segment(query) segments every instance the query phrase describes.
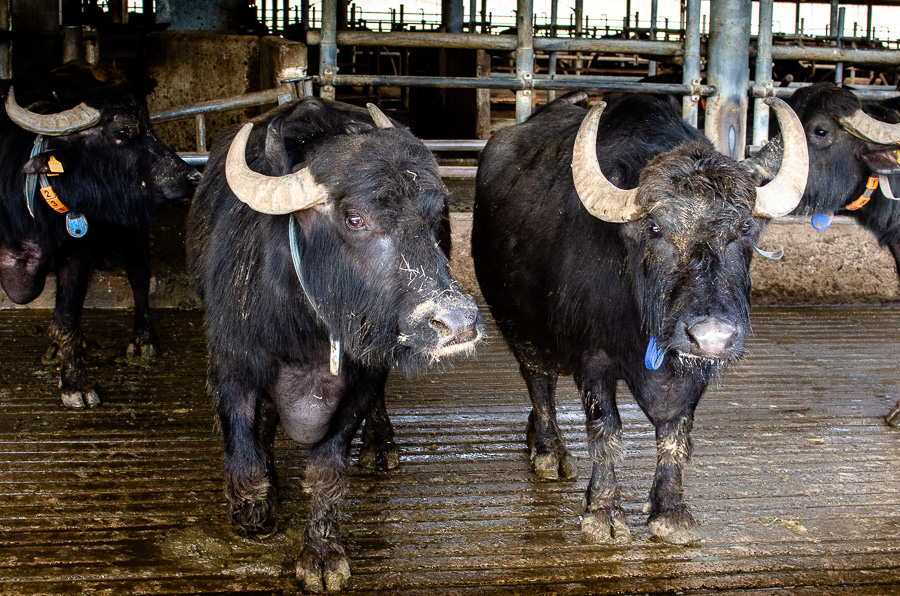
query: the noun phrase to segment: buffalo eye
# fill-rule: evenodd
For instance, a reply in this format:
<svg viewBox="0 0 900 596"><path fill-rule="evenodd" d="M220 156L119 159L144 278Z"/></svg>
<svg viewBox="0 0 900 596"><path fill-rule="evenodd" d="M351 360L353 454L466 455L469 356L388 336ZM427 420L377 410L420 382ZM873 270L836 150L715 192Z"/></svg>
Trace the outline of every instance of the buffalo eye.
<svg viewBox="0 0 900 596"><path fill-rule="evenodd" d="M352 230L361 230L367 228L367 224L363 216L356 212L351 211L346 214L345 218L345 222L348 228Z"/></svg>
<svg viewBox="0 0 900 596"><path fill-rule="evenodd" d="M823 128L819 127L818 127L813 130L813 135L819 138L823 138L827 136L829 132Z"/></svg>
<svg viewBox="0 0 900 596"><path fill-rule="evenodd" d="M135 134L133 130L127 128L123 128L115 131L114 135L115 135L116 139L122 141L126 141L134 138Z"/></svg>
<svg viewBox="0 0 900 596"><path fill-rule="evenodd" d="M661 232L660 228L656 222L650 219L647 223L647 234L648 238L653 239L659 238L661 236Z"/></svg>
<svg viewBox="0 0 900 596"><path fill-rule="evenodd" d="M752 219L747 219L742 225L741 232L744 234L748 234L752 231L754 224L754 220Z"/></svg>

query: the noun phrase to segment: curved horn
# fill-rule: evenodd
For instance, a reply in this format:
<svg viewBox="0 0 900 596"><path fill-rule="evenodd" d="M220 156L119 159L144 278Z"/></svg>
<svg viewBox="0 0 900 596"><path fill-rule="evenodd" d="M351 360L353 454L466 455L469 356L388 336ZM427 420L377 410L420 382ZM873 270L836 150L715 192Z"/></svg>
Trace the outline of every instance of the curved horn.
<svg viewBox="0 0 900 596"><path fill-rule="evenodd" d="M99 111L82 103L74 108L53 114L39 114L28 110L20 106L16 101L13 88L10 87L5 105L7 114L14 123L20 127L33 133L54 136L58 136L72 133L92 127L99 122L101 115Z"/></svg>
<svg viewBox="0 0 900 596"><path fill-rule="evenodd" d="M634 220L642 216L643 212L637 201L637 189L623 190L616 187L602 173L596 153L596 142L600 117L607 104L601 101L592 107L580 126L573 149L572 170L576 191L585 208L594 216L604 221L615 223L623 223Z"/></svg>
<svg viewBox="0 0 900 596"><path fill-rule="evenodd" d="M867 114L862 109L859 109L851 116L839 119L840 124L846 131L855 136L864 140L884 145L893 145L900 144L900 124L893 124L881 121Z"/></svg>
<svg viewBox="0 0 900 596"><path fill-rule="evenodd" d="M378 107L371 103L367 103L366 106L378 129L393 128L393 124L390 120Z"/></svg>
<svg viewBox="0 0 900 596"><path fill-rule="evenodd" d="M327 200L327 193L324 187L315 182L307 167L295 173L277 177L260 174L250 169L245 158L246 147L253 125L249 123L244 125L234 138L227 154L225 169L227 183L238 199L256 211L274 215L281 215L308 208Z"/></svg>
<svg viewBox="0 0 900 596"><path fill-rule="evenodd" d="M809 158L804 129L799 119L790 107L783 101L777 98L768 98L764 102L774 109L781 131L784 147L780 167L775 177L765 186L757 187L757 196L754 211L754 216L766 218L780 217L792 211L799 203L805 190L809 169Z"/></svg>

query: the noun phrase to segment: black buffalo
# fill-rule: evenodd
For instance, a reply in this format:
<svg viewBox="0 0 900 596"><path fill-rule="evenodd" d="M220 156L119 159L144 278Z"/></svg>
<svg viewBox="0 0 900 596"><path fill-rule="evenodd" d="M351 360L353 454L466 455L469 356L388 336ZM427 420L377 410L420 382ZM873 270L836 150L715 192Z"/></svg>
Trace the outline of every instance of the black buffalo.
<svg viewBox="0 0 900 596"><path fill-rule="evenodd" d="M149 231L151 215L163 201L189 198L201 176L156 137L150 121L143 95L112 69L93 69L85 63L72 62L52 71L31 72L15 79L5 95L5 108L0 116L0 285L14 303L28 304L42 293L47 273L56 273L56 306L50 331L51 347L47 357L60 359L62 403L70 407L96 406L100 401L95 384L84 368L84 340L80 321L91 270L106 267L116 248L121 249L135 304L134 338L127 351L130 358L151 359L158 353L157 342L149 311Z"/></svg>
<svg viewBox="0 0 900 596"><path fill-rule="evenodd" d="M656 429L657 467L649 498L649 526L654 535L672 543L696 541L695 523L682 496L682 470L691 453L691 432L695 408L711 377L726 364L742 357L749 328L750 260L761 230L769 218L790 212L801 196L806 172L806 150L796 118L782 174L763 188L755 188L748 165L719 154L702 134L682 121L679 105L670 98L635 94L611 100L606 113L601 102L588 111L576 104L587 98L577 93L548 104L527 121L495 133L483 152L477 177L472 243L475 269L483 294L520 366L533 404L526 431L534 473L543 478L574 477L575 467L557 423L554 396L558 375L573 375L583 401L592 469L581 526L585 539L602 543L630 540L613 467L623 455L620 418L616 406L616 383L622 378ZM793 118L784 101L773 100L780 119Z"/></svg>
<svg viewBox="0 0 900 596"><path fill-rule="evenodd" d="M483 333L483 322L472 298L460 290L450 276L444 247L448 239L447 195L431 153L406 130L394 128L382 112L311 98L277 108L217 141L188 217L188 260L192 283L204 301L209 360L208 383L224 438L226 492L232 524L238 533L250 536L268 533L274 528L277 479L272 446L278 421L296 442L311 445L303 484L310 497L311 513L295 572L307 591L339 590L351 574L338 527L338 504L346 489L346 461L351 440L365 417L363 454L380 467L396 466L396 449L384 402L384 387L389 368L396 364L412 372L449 355L471 350Z"/></svg>
<svg viewBox="0 0 900 596"><path fill-rule="evenodd" d="M827 82L799 88L791 97L789 103L804 125L809 151L809 167L811 174L804 195L795 212L799 215L827 217L833 214L849 215L876 237L880 245L889 248L900 273L900 202L886 197L895 195L900 199L900 114L897 100L861 103L851 90ZM762 157L767 157L770 172L778 167L778 158L769 156L782 142L776 134L772 142L761 150ZM878 186L867 195L866 186L873 177Z"/></svg>

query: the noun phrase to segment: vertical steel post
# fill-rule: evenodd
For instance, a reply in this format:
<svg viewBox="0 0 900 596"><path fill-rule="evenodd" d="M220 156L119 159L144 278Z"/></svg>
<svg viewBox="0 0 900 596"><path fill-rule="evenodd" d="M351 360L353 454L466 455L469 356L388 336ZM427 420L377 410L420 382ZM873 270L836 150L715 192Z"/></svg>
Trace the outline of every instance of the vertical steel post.
<svg viewBox="0 0 900 596"><path fill-rule="evenodd" d="M334 77L337 73L337 5L340 0L322 0L322 37L320 47L320 58L319 71L321 79L320 91L319 96L325 99L335 99Z"/></svg>
<svg viewBox="0 0 900 596"><path fill-rule="evenodd" d="M840 48L844 45L842 40L845 18L845 7L839 7L837 25L834 30L835 36L835 47ZM842 87L844 75L844 66L843 62L837 62L835 65L835 84Z"/></svg>
<svg viewBox="0 0 900 596"><path fill-rule="evenodd" d="M558 2L558 0L551 0L550 33L550 37L557 37ZM554 79L556 74L557 60L557 51L550 51L548 59L548 76L550 79ZM556 96L556 90L548 90L548 102L554 100Z"/></svg>
<svg viewBox="0 0 900 596"><path fill-rule="evenodd" d="M516 119L518 123L524 122L532 113L532 107L533 91L531 87L533 82L534 66L533 27L533 0L517 0L517 39L516 62L516 78L525 88L516 91Z"/></svg>
<svg viewBox="0 0 900 596"><path fill-rule="evenodd" d="M701 13L701 0L687 0L686 7L686 13L683 19L684 24L683 35L683 85L700 85L700 75L701 66L700 45L701 31L700 27ZM698 108L700 100L699 95L685 95L683 99L683 119L696 128L698 121Z"/></svg>
<svg viewBox="0 0 900 596"><path fill-rule="evenodd" d="M470 0L469 5L470 19L468 33L476 33L477 15L477 0Z"/></svg>
<svg viewBox="0 0 900 596"><path fill-rule="evenodd" d="M716 94L706 99L705 134L722 153L736 159L742 159L744 154L749 84L749 48L751 13L751 3L744 0L710 0L710 28L708 48L708 84L716 87Z"/></svg>
<svg viewBox="0 0 900 596"><path fill-rule="evenodd" d="M651 20L649 32L650 40L652 41L656 41L656 23L658 16L658 0L651 0ZM657 74L657 65L656 61L648 61L648 76L653 76Z"/></svg>
<svg viewBox="0 0 900 596"><path fill-rule="evenodd" d="M757 42L755 70L755 87L765 89L767 97L773 90L772 71L772 36L774 0L759 0L759 22ZM752 145L761 146L768 140L769 114L769 108L764 102L764 98L756 97L754 101L754 114L752 138Z"/></svg>

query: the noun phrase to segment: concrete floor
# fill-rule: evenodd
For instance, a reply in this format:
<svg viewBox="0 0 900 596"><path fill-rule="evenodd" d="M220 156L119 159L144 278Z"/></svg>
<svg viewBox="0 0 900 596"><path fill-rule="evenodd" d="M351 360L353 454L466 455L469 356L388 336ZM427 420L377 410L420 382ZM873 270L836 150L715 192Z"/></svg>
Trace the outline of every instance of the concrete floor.
<svg viewBox="0 0 900 596"><path fill-rule="evenodd" d="M655 453L652 428L626 392L620 398L628 456L618 474L634 540L631 545L611 548L581 544L578 517L588 468L580 406L571 381L560 382L560 422L579 465L578 481L546 482L532 478L523 446L528 406L518 368L490 321L491 338L473 359L416 379L391 378L387 400L401 449L401 468L386 474L367 473L354 466L341 517L353 573L349 594L646 594L650 593L831 594L900 594L900 429L887 426L883 419L899 398L900 305L754 308L750 356L712 385L697 410L694 460L685 475L685 491L704 536L699 547L675 547L652 541L642 510L652 477ZM308 504L299 486L305 454L281 434L276 447L282 485L279 533L262 543L236 537L228 527L222 490L221 447L204 387L206 364L199 311L162 310L156 313L163 355L147 369L128 366L121 358L131 324L128 311L88 310L85 319L92 373L100 382L104 404L96 410L71 411L60 405L54 367L41 364L50 312L31 309L0 313L0 594L295 594L298 590L292 571Z"/></svg>

